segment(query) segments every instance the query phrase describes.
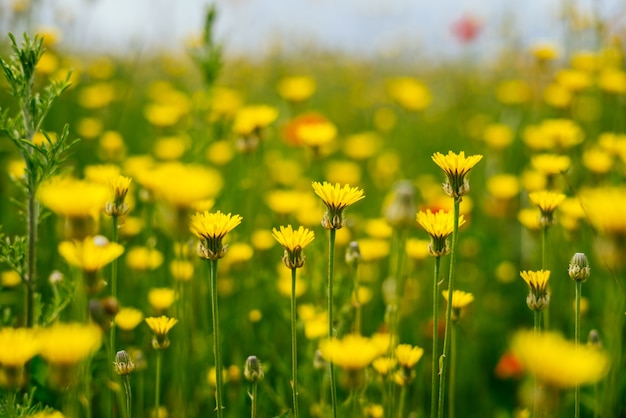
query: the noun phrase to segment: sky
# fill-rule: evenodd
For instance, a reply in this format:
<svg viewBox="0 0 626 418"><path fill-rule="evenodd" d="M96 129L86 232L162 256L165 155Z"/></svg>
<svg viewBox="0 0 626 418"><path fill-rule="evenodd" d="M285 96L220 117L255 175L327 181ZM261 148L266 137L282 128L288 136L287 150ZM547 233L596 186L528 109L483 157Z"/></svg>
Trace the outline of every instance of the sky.
<svg viewBox="0 0 626 418"><path fill-rule="evenodd" d="M287 50L295 50L314 45L318 48L376 57L392 54L421 54L431 56L446 56L462 53L463 47L452 34L451 25L464 16L471 16L482 22L483 29L476 42L478 52L496 48L504 37L514 36L524 45L542 41L560 43L564 33L558 19L564 3L576 3L580 9L589 11L594 4L602 16L609 16L613 23L623 29L626 25L625 6L620 0L527 0L522 2L503 0L213 0L219 13L216 28L217 37L224 45L228 55L262 55L278 45ZM72 49L123 53L130 50L180 49L188 37L201 32L206 9L211 2L207 0L0 0L0 32L23 32L26 19L15 19L11 7L17 1L30 1L33 12L30 18L30 27L51 26L61 28L63 44Z"/></svg>

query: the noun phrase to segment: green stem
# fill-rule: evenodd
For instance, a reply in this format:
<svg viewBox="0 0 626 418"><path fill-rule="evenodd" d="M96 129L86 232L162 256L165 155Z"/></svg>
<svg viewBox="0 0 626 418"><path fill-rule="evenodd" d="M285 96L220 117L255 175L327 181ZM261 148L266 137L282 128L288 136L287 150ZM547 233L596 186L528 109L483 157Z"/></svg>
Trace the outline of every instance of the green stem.
<svg viewBox="0 0 626 418"><path fill-rule="evenodd" d="M406 401L407 389L407 383L406 383L402 385L400 395L398 410L398 418L403 418L404 416L404 410Z"/></svg>
<svg viewBox="0 0 626 418"><path fill-rule="evenodd" d="M257 401L257 397L258 383L253 381L252 386L252 392L250 396L251 398L252 403L251 408L251 418L256 418Z"/></svg>
<svg viewBox="0 0 626 418"><path fill-rule="evenodd" d="M117 300L117 258L111 262L111 295L116 302ZM113 359L116 351L116 327L114 323L110 328L109 349L109 359ZM112 216L112 242L117 243L118 241L118 216ZM110 401L110 416L113 418L115 415L115 394L113 390L111 390ZM114 383L116 375L113 368L109 366L111 381ZM124 385L126 389L126 384L124 384Z"/></svg>
<svg viewBox="0 0 626 418"><path fill-rule="evenodd" d="M333 293L334 271L334 259L335 245L336 229L330 229L329 240L329 254L328 277L328 286L327 290L328 294L328 309L329 325L328 329L329 333L329 339L334 338L333 319ZM336 394L335 371L334 363L330 362L329 364L330 380L331 402L333 414L333 418L337 418L337 403Z"/></svg>
<svg viewBox="0 0 626 418"><path fill-rule="evenodd" d="M354 280L353 284L355 316L354 325L354 331L357 335L361 335L361 304L359 296L359 287L358 266L358 262L354 268Z"/></svg>
<svg viewBox="0 0 626 418"><path fill-rule="evenodd" d="M534 335L536 336L540 333L541 329L541 310L533 310L534 328ZM537 407L537 399L538 385L538 381L536 377L534 377L533 394L533 410L532 417L535 418L538 416Z"/></svg>
<svg viewBox="0 0 626 418"><path fill-rule="evenodd" d="M439 300L439 295L438 286L440 270L441 256L435 257L435 262L433 282L433 310L432 345L431 376L431 418L436 418L437 412L437 382L438 360L437 354L438 352L438 322Z"/></svg>
<svg viewBox="0 0 626 418"><path fill-rule="evenodd" d="M213 337L213 345L215 362L216 376L216 404L217 416L220 418L223 416L222 391L223 382L220 343L219 318L218 301L217 288L216 284L217 276L217 260L210 260L210 289L211 297L212 315Z"/></svg>
<svg viewBox="0 0 626 418"><path fill-rule="evenodd" d="M575 281L576 288L575 301L575 343L577 349L580 342L580 314L580 305L582 289L582 281ZM575 385L575 418L580 418L580 389L579 385Z"/></svg>
<svg viewBox="0 0 626 418"><path fill-rule="evenodd" d="M544 226L542 230L542 270L547 270L547 250L548 230L548 226ZM543 320L544 322L544 329L549 329L549 305L544 308Z"/></svg>
<svg viewBox="0 0 626 418"><path fill-rule="evenodd" d="M25 315L24 325L27 327L33 327L35 320L34 315L36 283L36 248L38 233L38 217L39 207L35 197L36 190L29 190L28 194L27 211L27 232L28 236L27 249L26 274L24 279L26 284Z"/></svg>
<svg viewBox="0 0 626 418"><path fill-rule="evenodd" d="M156 350L156 369L155 392L155 405L154 416L157 418L159 417L160 399L160 384L161 374L162 354L162 350L158 349L160 350Z"/></svg>
<svg viewBox="0 0 626 418"><path fill-rule="evenodd" d="M451 332L451 351L450 358L449 381L449 401L448 412L449 418L454 418L455 414L454 402L455 400L455 374L457 359L456 347L457 345L456 341L457 339L457 324L453 321Z"/></svg>
<svg viewBox="0 0 626 418"><path fill-rule="evenodd" d="M297 346L296 323L296 268L292 268L292 281L291 304L291 336L292 342L291 346L292 364L292 384L294 417L299 418L298 407L297 374Z"/></svg>
<svg viewBox="0 0 626 418"><path fill-rule="evenodd" d="M129 376L127 374L123 379L123 383L125 392L126 404L126 418L131 418L132 408L132 393Z"/></svg>
<svg viewBox="0 0 626 418"><path fill-rule="evenodd" d="M445 382L447 363L450 351L450 337L452 321L453 290L454 288L454 270L456 258L456 247L458 236L459 219L460 209L460 202L461 198L454 198L454 218L452 239L450 257L450 263L448 285L448 302L446 312L446 322L445 331L443 352L441 360L440 381L438 393L439 393L438 408L438 417L442 418L444 410L445 390Z"/></svg>

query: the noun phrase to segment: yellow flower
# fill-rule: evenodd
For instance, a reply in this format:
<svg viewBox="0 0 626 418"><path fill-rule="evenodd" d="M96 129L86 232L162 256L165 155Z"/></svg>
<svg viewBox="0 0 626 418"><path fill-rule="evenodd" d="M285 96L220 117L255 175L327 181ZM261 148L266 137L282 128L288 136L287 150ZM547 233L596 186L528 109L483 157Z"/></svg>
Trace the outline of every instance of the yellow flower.
<svg viewBox="0 0 626 418"><path fill-rule="evenodd" d="M517 219L523 226L530 230L537 230L541 228L539 221L541 217L541 212L536 208L522 208L518 213Z"/></svg>
<svg viewBox="0 0 626 418"><path fill-rule="evenodd" d="M85 167L84 171L85 179L92 182L107 185L110 178L120 175L120 167L116 165L110 164L100 164L96 165L90 165Z"/></svg>
<svg viewBox="0 0 626 418"><path fill-rule="evenodd" d="M303 319L304 325L305 337L310 340L313 339L317 339L328 335L328 315L326 311L322 311L317 313L312 317L307 319ZM289 295L292 290L289 289Z"/></svg>
<svg viewBox="0 0 626 418"><path fill-rule="evenodd" d="M395 356L399 365L405 368L411 368L422 358L424 351L423 349L417 346L412 346L409 344L399 344L395 349Z"/></svg>
<svg viewBox="0 0 626 418"><path fill-rule="evenodd" d="M215 165L222 166L226 164L232 160L235 154L234 145L233 147L232 141L226 140L219 140L217 141L213 141L208 147L206 153L206 157L209 161Z"/></svg>
<svg viewBox="0 0 626 418"><path fill-rule="evenodd" d="M559 54L557 47L553 44L547 43L539 43L531 46L531 52L536 59L541 62L551 61L557 58Z"/></svg>
<svg viewBox="0 0 626 418"><path fill-rule="evenodd" d="M532 310L542 310L550 303L550 292L548 287L548 283L550 276L550 270L540 270L538 271L523 271L519 273L523 279L527 284L529 288L529 293L527 297L527 305Z"/></svg>
<svg viewBox="0 0 626 418"><path fill-rule="evenodd" d="M369 262L383 259L389 255L390 251L390 245L389 241L385 239L375 238L366 238L362 239L358 239L358 243L363 262Z"/></svg>
<svg viewBox="0 0 626 418"><path fill-rule="evenodd" d="M483 139L487 145L494 149L499 150L504 149L512 143L514 137L514 133L512 129L508 125L502 124L489 124L485 129L483 135Z"/></svg>
<svg viewBox="0 0 626 418"><path fill-rule="evenodd" d="M3 287L10 288L18 286L22 281L21 276L17 272L10 270L12 271L4 271L0 272L0 285Z"/></svg>
<svg viewBox="0 0 626 418"><path fill-rule="evenodd" d="M554 223L554 219L553 214L556 208L564 201L566 197L564 194L547 191L541 191L537 192L529 193L529 198L532 203L540 209L541 215L539 222L541 226L546 227Z"/></svg>
<svg viewBox="0 0 626 418"><path fill-rule="evenodd" d="M268 250L274 246L274 239L272 234L270 231L263 229L257 229L252 233L251 240L253 247L257 250L263 251Z"/></svg>
<svg viewBox="0 0 626 418"><path fill-rule="evenodd" d="M287 268L293 269L303 267L305 259L302 253L303 249L314 240L314 232L301 226L296 230L294 231L291 225L286 226L288 227L280 226L280 231L273 227L272 232L273 236L284 248L284 254L283 261Z"/></svg>
<svg viewBox="0 0 626 418"><path fill-rule="evenodd" d="M426 231L431 236L431 241L429 244L429 251L433 256L437 257L448 253L449 249L446 240L453 232L454 226L454 213L440 210L440 211L433 213L428 208L426 212L421 211L417 213L417 221ZM463 215L460 215L458 222L459 226L463 225L465 222Z"/></svg>
<svg viewBox="0 0 626 418"><path fill-rule="evenodd" d="M361 165L357 164L356 162L343 160L337 160L335 161L329 161L324 168L325 178L331 183L339 183L356 184L361 181L362 173Z"/></svg>
<svg viewBox="0 0 626 418"><path fill-rule="evenodd" d="M173 304L177 297L176 293L173 289L167 288L152 288L148 293L148 300L152 308L158 312L162 312L166 310Z"/></svg>
<svg viewBox="0 0 626 418"><path fill-rule="evenodd" d="M474 301L474 296L470 293L454 289L452 296L452 321L458 321L461 317L466 307ZM448 301L448 290L443 290L442 294L447 303Z"/></svg>
<svg viewBox="0 0 626 418"><path fill-rule="evenodd" d="M76 130L81 138L89 140L94 139L99 136L102 132L103 128L103 124L102 120L94 117L84 117L78 120Z"/></svg>
<svg viewBox="0 0 626 418"><path fill-rule="evenodd" d="M354 160L365 160L373 156L378 152L382 145L382 140L379 135L374 132L361 132L363 133L354 134L347 137L345 139L343 147L343 151L345 155Z"/></svg>
<svg viewBox="0 0 626 418"><path fill-rule="evenodd" d="M100 328L92 324L86 325L75 323L57 323L40 331L39 338L41 344L40 355L49 363L59 365L70 365L75 364L85 359L95 353L100 347L102 343L102 332Z"/></svg>
<svg viewBox="0 0 626 418"><path fill-rule="evenodd" d="M64 241L59 244L58 251L68 264L75 266L88 273L94 273L120 256L124 251L124 247L117 243L109 242L104 236L86 237L83 241Z"/></svg>
<svg viewBox="0 0 626 418"><path fill-rule="evenodd" d="M293 76L291 77L283 78L279 83L277 87L280 96L287 100L294 102L300 102L309 98L316 91L316 83L312 78L305 76Z"/></svg>
<svg viewBox="0 0 626 418"><path fill-rule="evenodd" d="M320 342L320 350L324 359L335 364L340 367L347 370L358 370L366 368L379 354L378 346L369 338L354 334L345 335L342 339L328 339Z"/></svg>
<svg viewBox="0 0 626 418"><path fill-rule="evenodd" d="M490 195L498 199L506 200L511 199L519 194L520 188L519 180L516 176L509 174L498 174L488 178L486 185L488 191Z"/></svg>
<svg viewBox="0 0 626 418"><path fill-rule="evenodd" d="M511 348L514 354L523 365L524 369L528 371L543 383L557 387L570 388L598 382L606 375L610 367L609 358L605 353L596 348L578 344L564 339L561 335L554 333L542 333L535 335L534 331L520 331L514 335L511 344Z"/></svg>
<svg viewBox="0 0 626 418"><path fill-rule="evenodd" d="M178 136L165 136L156 139L153 148L154 155L160 160L167 161L176 160L182 157L189 146L190 140L188 137L182 135Z"/></svg>
<svg viewBox="0 0 626 418"><path fill-rule="evenodd" d="M337 137L337 128L333 123L327 121L313 124L303 124L297 128L296 134L300 139L302 144L312 147L320 147L330 143Z"/></svg>
<svg viewBox="0 0 626 418"><path fill-rule="evenodd" d="M606 68L599 74L598 79L598 84L601 89L609 93L622 95L626 94L626 73L622 70L617 69L613 68Z"/></svg>
<svg viewBox="0 0 626 418"><path fill-rule="evenodd" d="M126 151L126 149L122 135L116 131L105 131L99 139L99 155L103 161L119 161L123 159Z"/></svg>
<svg viewBox="0 0 626 418"><path fill-rule="evenodd" d="M0 366L7 368L16 368L21 367L39 352L40 342L32 328L1 328L0 333Z"/></svg>
<svg viewBox="0 0 626 418"><path fill-rule="evenodd" d="M610 171L613 164L613 160L611 154L599 147L594 147L584 151L582 157L582 161L584 165L587 169L593 173L598 174L605 174Z"/></svg>
<svg viewBox="0 0 626 418"><path fill-rule="evenodd" d="M400 77L389 80L387 86L389 94L393 100L397 101L400 105L409 110L414 111L420 111L426 109L430 104L432 100L432 96L427 86L417 79L409 77Z"/></svg>
<svg viewBox="0 0 626 418"><path fill-rule="evenodd" d="M227 118L232 118L241 106L243 101L239 92L235 90L223 87L214 87L212 94L212 98L210 106L211 112L211 120L216 117Z"/></svg>
<svg viewBox="0 0 626 418"><path fill-rule="evenodd" d="M521 80L510 80L502 82L498 85L496 94L499 101L504 104L512 105L525 103L529 101L531 97L531 90L527 83Z"/></svg>
<svg viewBox="0 0 626 418"><path fill-rule="evenodd" d="M194 270L194 266L190 261L184 260L174 260L169 264L170 272L173 278L178 281L189 281L193 276Z"/></svg>
<svg viewBox="0 0 626 418"><path fill-rule="evenodd" d="M78 102L83 108L92 110L95 109L101 109L110 105L116 98L116 92L113 84L106 82L100 82L83 87L78 93Z"/></svg>
<svg viewBox="0 0 626 418"><path fill-rule="evenodd" d="M416 260L421 260L427 257L429 253L429 240L413 239L408 239L406 242L406 252L409 258Z"/></svg>
<svg viewBox="0 0 626 418"><path fill-rule="evenodd" d="M274 212L282 215L291 214L297 211L302 205L302 201L309 195L300 191L290 190L272 190L267 193L265 200L270 209Z"/></svg>
<svg viewBox="0 0 626 418"><path fill-rule="evenodd" d="M255 106L246 106L242 108L237 112L233 126L233 130L239 135L246 136L253 134L254 132L267 126L276 120L278 116L278 112L275 108L265 105L259 105Z"/></svg>
<svg viewBox="0 0 626 418"><path fill-rule="evenodd" d="M572 100L572 94L570 90L563 86L559 84L555 83L551 83L545 87L543 94L544 101L549 105L559 109L569 106Z"/></svg>
<svg viewBox="0 0 626 418"><path fill-rule="evenodd" d="M333 185L327 182L320 183L313 181L312 186L317 196L321 198L327 208L322 224L327 229L340 229L344 226L343 210L347 207L364 198L364 191L356 187L350 187L348 184L341 187L339 183Z"/></svg>
<svg viewBox="0 0 626 418"><path fill-rule="evenodd" d="M605 234L616 237L622 237L626 236L626 217L623 210L626 205L626 187L598 187L593 189L586 189L581 192L581 200L586 211L589 215L591 223L597 228Z"/></svg>
<svg viewBox="0 0 626 418"><path fill-rule="evenodd" d="M163 262L163 254L158 250L154 248L144 247L133 247L128 252L126 256L126 263L130 269L138 271L143 271L156 270Z"/></svg>
<svg viewBox="0 0 626 418"><path fill-rule="evenodd" d="M29 416L29 418L65 418L65 415L58 411L51 411L48 410L44 411L38 412L33 415Z"/></svg>
<svg viewBox="0 0 626 418"><path fill-rule="evenodd" d="M112 193L115 205L121 205L124 201L128 192L132 180L131 178L119 175L108 177L108 182L109 188Z"/></svg>
<svg viewBox="0 0 626 418"><path fill-rule="evenodd" d="M379 374L383 376L387 375L390 371L394 369L397 363L396 358L384 357L379 357L372 362L372 366Z"/></svg>
<svg viewBox="0 0 626 418"><path fill-rule="evenodd" d="M383 418L384 416L384 409L382 405L378 404L371 404L366 407L364 412L368 418Z"/></svg>
<svg viewBox="0 0 626 418"><path fill-rule="evenodd" d="M556 78L557 82L572 91L578 92L590 86L592 82L589 74L585 72L577 70L571 69L562 69L556 74Z"/></svg>
<svg viewBox="0 0 626 418"><path fill-rule="evenodd" d="M143 320L143 314L140 310L132 308L121 308L115 317L115 323L117 327L125 331L131 331L137 327Z"/></svg>
<svg viewBox="0 0 626 418"><path fill-rule="evenodd" d="M465 177L469 172L483 157L482 155L474 155L466 157L462 150L459 154L449 151L447 155L437 152L432 156L432 160L443 170L447 177L447 181L444 185L444 191L451 197L458 198L469 193L469 182Z"/></svg>
<svg viewBox="0 0 626 418"><path fill-rule="evenodd" d="M168 348L170 344L168 337L168 334L173 327L177 324L178 320L174 318L167 317L163 315L159 317L149 317L145 319L146 323L152 331L154 335L152 342L153 348L159 350Z"/></svg>
<svg viewBox="0 0 626 418"><path fill-rule="evenodd" d="M105 208L105 203L109 197L109 192L106 186L92 182L68 178L55 177L41 185L38 196L42 204L58 215L70 217L95 217Z"/></svg>
<svg viewBox="0 0 626 418"><path fill-rule="evenodd" d="M199 212L193 215L190 222L190 231L200 239L202 245L201 249L203 258L214 260L221 258L226 254L227 248L222 245L222 241L225 235L231 231L241 223L242 217L238 215L225 214L219 211L212 213L206 211L202 213Z"/></svg>

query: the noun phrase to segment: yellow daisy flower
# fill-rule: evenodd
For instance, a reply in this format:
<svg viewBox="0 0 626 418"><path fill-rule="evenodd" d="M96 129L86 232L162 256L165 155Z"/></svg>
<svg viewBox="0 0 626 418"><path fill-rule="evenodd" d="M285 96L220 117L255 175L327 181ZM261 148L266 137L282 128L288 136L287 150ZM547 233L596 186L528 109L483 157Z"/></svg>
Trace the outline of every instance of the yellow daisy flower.
<svg viewBox="0 0 626 418"><path fill-rule="evenodd" d="M283 261L288 268L293 269L303 267L305 259L302 253L303 249L314 240L314 232L301 226L296 230L294 231L291 225L286 226L288 227L280 226L280 231L273 227L272 232L273 236L285 249Z"/></svg>
<svg viewBox="0 0 626 418"><path fill-rule="evenodd" d="M540 270L538 271L521 271L520 274L523 279L527 284L529 288L529 293L527 297L527 305L532 310L541 310L548 306L550 299L550 292L548 287L548 283L550 276L550 270Z"/></svg>
<svg viewBox="0 0 626 418"><path fill-rule="evenodd" d="M174 318L167 317L163 315L159 317L149 317L145 319L146 324L147 324L154 334L154 337L152 341L152 345L154 349L160 350L168 348L170 344L168 337L169 331L177 324L178 320Z"/></svg>
<svg viewBox="0 0 626 418"><path fill-rule="evenodd" d="M541 191L537 192L529 193L529 198L533 204L539 208L541 212L541 217L539 222L542 227L546 227L554 223L554 212L559 205L564 201L566 197L564 194L547 191Z"/></svg>
<svg viewBox="0 0 626 418"><path fill-rule="evenodd" d="M483 157L482 155L474 155L466 157L462 150L459 154L449 151L447 155L442 154L438 152L432 156L432 160L443 170L447 177L447 181L444 185L444 190L448 196L456 198L465 195L469 193L469 182L465 177L469 172Z"/></svg>
<svg viewBox="0 0 626 418"><path fill-rule="evenodd" d="M223 237L241 223L242 217L238 215L225 214L219 211L212 213L206 211L202 213L198 212L192 216L190 224L190 231L201 240L201 247L202 257L211 260L216 260L223 257L226 253L227 249L222 243Z"/></svg>
<svg viewBox="0 0 626 418"><path fill-rule="evenodd" d="M369 338L354 334L350 334L340 339L328 339L320 342L320 350L322 355L325 360L329 361L346 370L358 370L363 369L369 365L379 354L378 346Z"/></svg>
<svg viewBox="0 0 626 418"><path fill-rule="evenodd" d="M426 231L431 236L431 241L429 244L429 250L430 254L436 257L447 254L449 250L447 243L447 238L453 233L454 225L454 214L455 213L441 210L433 213L428 208L426 212L421 211L417 213L417 221ZM459 221L459 226L463 225L465 222L464 216L460 214Z"/></svg>
<svg viewBox="0 0 626 418"><path fill-rule="evenodd" d="M364 198L364 191L356 187L351 187L348 185L340 186L339 182L334 185L327 182L320 183L313 181L312 186L317 196L321 198L327 208L322 221L322 225L327 229L341 229L344 225L343 210L347 207Z"/></svg>
<svg viewBox="0 0 626 418"><path fill-rule="evenodd" d="M75 266L87 273L94 273L120 256L124 251L124 247L118 243L110 242L105 236L86 237L83 241L64 241L59 244L58 251L68 264Z"/></svg>

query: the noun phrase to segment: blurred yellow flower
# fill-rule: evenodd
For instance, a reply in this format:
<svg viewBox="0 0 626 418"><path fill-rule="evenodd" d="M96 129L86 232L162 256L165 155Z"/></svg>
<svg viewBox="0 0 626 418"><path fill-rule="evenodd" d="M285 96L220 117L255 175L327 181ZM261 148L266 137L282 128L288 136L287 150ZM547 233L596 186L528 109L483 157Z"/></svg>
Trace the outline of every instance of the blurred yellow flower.
<svg viewBox="0 0 626 418"><path fill-rule="evenodd" d="M501 103L511 105L522 104L528 102L531 97L531 89L523 80L509 80L501 83L497 86L496 96Z"/></svg>
<svg viewBox="0 0 626 418"><path fill-rule="evenodd" d="M471 293L454 289L452 296L452 305L453 309L462 309L466 307L474 301L474 297ZM448 301L448 290L443 290L442 294L447 303Z"/></svg>
<svg viewBox="0 0 626 418"><path fill-rule="evenodd" d="M307 197L303 196L309 193L293 190L273 190L266 193L265 200L268 206L274 213L282 215L291 214L299 210L302 206L302 201Z"/></svg>
<svg viewBox="0 0 626 418"><path fill-rule="evenodd" d="M156 270L163 262L163 254L158 250L154 248L145 247L133 247L127 252L126 261L127 266L133 270L138 271L145 271Z"/></svg>
<svg viewBox="0 0 626 418"><path fill-rule="evenodd" d="M137 327L143 320L144 317L142 312L138 309L125 307L119 310L115 317L115 321L116 326L122 330L127 331L131 331Z"/></svg>
<svg viewBox="0 0 626 418"><path fill-rule="evenodd" d="M556 79L557 83L561 85L574 92L578 92L590 86L591 86L592 81L588 73L572 69L563 69L556 73Z"/></svg>
<svg viewBox="0 0 626 418"><path fill-rule="evenodd" d="M626 236L626 217L623 210L626 205L626 187L620 186L620 187L615 186L611 187L599 187L580 190L580 196L582 204L588 214L591 224L605 234L621 237Z"/></svg>
<svg viewBox="0 0 626 418"><path fill-rule="evenodd" d="M367 220L365 227L365 231L370 237L383 239L392 237L393 232L393 228L390 226L385 218L376 218Z"/></svg>
<svg viewBox="0 0 626 418"><path fill-rule="evenodd" d="M184 260L171 260L169 267L170 273L176 281L180 281L187 282L193 278L194 269L194 265L190 261Z"/></svg>
<svg viewBox="0 0 626 418"><path fill-rule="evenodd" d="M225 260L226 265L232 265L249 261L253 257L254 253L254 248L250 244L242 242L235 243L229 244L228 251L228 256Z"/></svg>
<svg viewBox="0 0 626 418"><path fill-rule="evenodd" d="M340 339L328 339L320 342L320 350L324 359L346 370L358 370L366 368L379 354L379 350L376 344L369 338L354 334L349 334Z"/></svg>
<svg viewBox="0 0 626 418"><path fill-rule="evenodd" d="M378 404L371 404L366 406L364 412L368 418L383 418L384 416L384 409L382 405Z"/></svg>
<svg viewBox="0 0 626 418"><path fill-rule="evenodd" d="M232 141L224 140L219 140L211 143L208 147L206 153L206 157L208 161L214 164L219 166L224 165L231 161L235 154L235 150Z"/></svg>
<svg viewBox="0 0 626 418"><path fill-rule="evenodd" d="M101 136L99 140L99 155L103 161L121 161L126 153L126 147L122 135L116 131L105 131Z"/></svg>
<svg viewBox="0 0 626 418"><path fill-rule="evenodd" d="M92 324L86 325L75 323L56 323L48 328L45 328L39 331L39 340L41 345L40 352L41 356L49 363L59 365L70 365L75 364L85 359L95 353L100 347L102 343L102 332L100 328Z"/></svg>
<svg viewBox="0 0 626 418"><path fill-rule="evenodd" d="M25 175L26 163L22 158L17 160L12 160L7 163L7 172L13 180L23 179Z"/></svg>
<svg viewBox="0 0 626 418"><path fill-rule="evenodd" d="M268 250L274 246L274 241L273 236L271 232L265 229L258 229L253 232L251 238L251 242L254 248L257 250L263 251Z"/></svg>
<svg viewBox="0 0 626 418"><path fill-rule="evenodd" d="M597 174L604 174L608 173L613 165L613 159L610 153L606 151L599 147L594 147L588 149L583 152L582 159L583 165L591 172Z"/></svg>
<svg viewBox="0 0 626 418"><path fill-rule="evenodd" d="M538 61L543 62L555 60L559 55L559 51L555 44L545 42L541 42L533 45L530 50L532 54Z"/></svg>
<svg viewBox="0 0 626 418"><path fill-rule="evenodd" d="M317 313L311 318L303 319L304 325L305 337L310 340L325 337L328 335L328 315L326 311L322 311ZM291 289L289 284L289 289L288 291L290 296Z"/></svg>
<svg viewBox="0 0 626 418"><path fill-rule="evenodd" d="M268 105L257 105L255 106L245 106L239 109L235 117L233 128L234 132L245 137L253 133L257 130L267 127L278 118L278 110Z"/></svg>
<svg viewBox="0 0 626 418"><path fill-rule="evenodd" d="M384 132L388 132L392 130L395 126L397 122L397 116L395 112L391 108L385 107L380 107L374 114L374 124L378 130Z"/></svg>
<svg viewBox="0 0 626 418"><path fill-rule="evenodd" d="M399 365L405 368L411 368L422 358L424 351L423 349L417 346L412 346L409 344L400 344L394 349L395 357Z"/></svg>
<svg viewBox="0 0 626 418"><path fill-rule="evenodd" d="M622 70L611 68L606 68L599 74L598 79L598 84L601 89L609 93L622 95L626 94L626 73Z"/></svg>
<svg viewBox="0 0 626 418"><path fill-rule="evenodd" d="M503 124L491 124L486 126L482 137L486 144L490 147L497 150L503 149L509 146L513 142L514 134L512 128L507 125Z"/></svg>
<svg viewBox="0 0 626 418"><path fill-rule="evenodd" d="M75 266L86 272L91 273L95 272L119 257L124 251L124 247L118 243L110 242L105 236L86 237L83 241L64 241L59 244L58 251L68 264Z"/></svg>
<svg viewBox="0 0 626 418"><path fill-rule="evenodd" d="M565 155L547 154L539 154L531 157L531 164L535 170L545 175L554 175L566 172L570 168L571 161L569 157Z"/></svg>
<svg viewBox="0 0 626 418"><path fill-rule="evenodd" d="M97 217L104 208L105 204L109 197L109 191L107 185L65 177L55 177L41 185L38 196L41 203L57 215L69 217Z"/></svg>
<svg viewBox="0 0 626 418"><path fill-rule="evenodd" d="M598 382L606 375L610 367L609 357L604 352L592 347L588 347L584 345L577 345L573 342L564 339L561 335L554 333L544 333L536 334L532 331L519 331L514 336L511 342L511 348L514 354L528 371L544 384L562 388L571 388Z"/></svg>
<svg viewBox="0 0 626 418"><path fill-rule="evenodd" d="M553 107L561 109L565 108L571 104L572 100L572 94L570 90L560 84L556 83L551 83L546 86L543 93L543 97L545 102L549 105Z"/></svg>
<svg viewBox="0 0 626 418"><path fill-rule="evenodd" d="M101 82L82 87L78 94L78 102L83 108L91 110L104 108L110 105L115 100L116 96L115 86L113 84L106 82Z"/></svg>
<svg viewBox="0 0 626 418"><path fill-rule="evenodd" d="M153 148L154 155L160 160L167 161L177 160L183 156L190 144L190 139L183 135L178 136L172 136L160 137L156 139Z"/></svg>
<svg viewBox="0 0 626 418"><path fill-rule="evenodd" d="M417 260L421 260L425 258L430 254L428 248L429 242L428 240L412 239L408 239L405 246L407 255L412 259Z"/></svg>
<svg viewBox="0 0 626 418"><path fill-rule="evenodd" d="M170 288L151 288L148 293L148 299L149 303L154 310L158 312L163 312L170 308L175 301L177 297L175 290Z"/></svg>
<svg viewBox="0 0 626 418"><path fill-rule="evenodd" d="M4 271L0 272L0 284L2 287L9 288L15 287L21 284L22 280L19 274L12 270L10 271Z"/></svg>
<svg viewBox="0 0 626 418"><path fill-rule="evenodd" d="M326 179L331 183L353 184L357 184L361 182L362 172L361 166L354 161L336 160L334 161L329 161L326 165L324 171Z"/></svg>
<svg viewBox="0 0 626 418"><path fill-rule="evenodd" d="M59 65L59 60L58 56L54 53L50 51L45 51L37 63L36 68L36 72L43 75L48 76L55 72Z"/></svg>
<svg viewBox="0 0 626 418"><path fill-rule="evenodd" d="M547 180L546 175L538 171L532 170L525 170L522 174L520 180L522 187L526 190L530 192L537 191L545 189L547 184Z"/></svg>
<svg viewBox="0 0 626 418"><path fill-rule="evenodd" d="M564 201L566 197L564 194L547 191L540 191L538 192L534 192L529 194L529 198L531 202L539 208L543 216L550 216L559 205Z"/></svg>
<svg viewBox="0 0 626 418"><path fill-rule="evenodd" d="M101 119L94 117L84 117L79 119L76 125L76 131L82 139L91 140L97 138L102 133L103 129L103 122Z"/></svg>
<svg viewBox="0 0 626 418"><path fill-rule="evenodd" d="M296 134L302 144L312 147L320 147L330 144L337 136L337 129L335 125L328 121L311 124L302 124L298 126Z"/></svg>
<svg viewBox="0 0 626 418"><path fill-rule="evenodd" d="M365 160L375 155L380 149L382 145L382 139L374 132L363 132L361 133L351 135L345 138L343 148L342 148L345 155L354 160Z"/></svg>
<svg viewBox="0 0 626 418"><path fill-rule="evenodd" d="M277 285L278 293L285 297L291 297L292 291L292 279L291 270L283 268L279 268L279 275ZM298 298L305 294L308 288L308 284L306 280L302 277L302 273L296 276L295 297ZM326 334L328 331L328 321L326 321Z"/></svg>
<svg viewBox="0 0 626 418"><path fill-rule="evenodd" d="M571 55L570 62L572 69L588 72L593 72L600 68L601 62L599 55L596 52L581 50L577 51L573 51Z"/></svg>
<svg viewBox="0 0 626 418"><path fill-rule="evenodd" d="M379 357L372 362L372 366L380 375L384 376L394 369L397 363L396 357Z"/></svg>
<svg viewBox="0 0 626 418"><path fill-rule="evenodd" d="M144 319L146 323L153 333L154 337L152 341L152 345L154 349L160 350L168 348L170 344L168 337L168 334L173 327L178 323L177 319L169 317L163 315L159 317L149 317Z"/></svg>
<svg viewBox="0 0 626 418"><path fill-rule="evenodd" d="M391 98L408 110L415 111L421 111L429 107L432 101L432 96L427 86L419 80L409 77L399 77L388 80L387 85L388 92Z"/></svg>
<svg viewBox="0 0 626 418"><path fill-rule="evenodd" d="M363 262L370 262L379 260L383 259L389 255L390 251L390 242L384 239L374 238L365 238L358 240L360 250Z"/></svg>
<svg viewBox="0 0 626 418"><path fill-rule="evenodd" d="M541 228L539 221L541 214L540 210L537 208L522 208L518 213L517 219L523 226L530 230L537 230Z"/></svg>
<svg viewBox="0 0 626 418"><path fill-rule="evenodd" d="M303 76L293 76L284 78L280 81L277 87L280 96L287 100L294 102L300 102L305 100L312 96L316 89L316 83L311 77Z"/></svg>
<svg viewBox="0 0 626 418"><path fill-rule="evenodd" d="M511 199L518 195L520 191L520 183L517 176L509 174L497 174L487 178L486 186L489 194L497 199L506 200Z"/></svg>
<svg viewBox="0 0 626 418"><path fill-rule="evenodd" d="M213 117L232 118L243 104L243 100L240 93L236 90L224 87L214 87L212 94L212 98L210 108Z"/></svg>
<svg viewBox="0 0 626 418"><path fill-rule="evenodd" d="M214 169L192 164L184 164L177 162L162 163L154 168L139 172L134 176L140 184L149 189L154 191L156 197L175 207L188 208L198 201L214 198L219 192L224 184L220 172Z"/></svg>
<svg viewBox="0 0 626 418"><path fill-rule="evenodd" d="M149 123L157 127L163 128L166 127L171 127L177 124L181 119L184 116L176 105L168 104L162 104L150 103L144 107L144 116Z"/></svg>
<svg viewBox="0 0 626 418"><path fill-rule="evenodd" d="M110 164L102 164L100 165L89 165L84 168L84 173L85 179L92 182L101 184L108 185L109 179L116 176L120 175L121 171L120 167L116 165Z"/></svg>
<svg viewBox="0 0 626 418"><path fill-rule="evenodd" d="M0 331L0 358L0 366L7 368L17 368L24 365L39 352L40 342L35 330L31 328L1 328Z"/></svg>

